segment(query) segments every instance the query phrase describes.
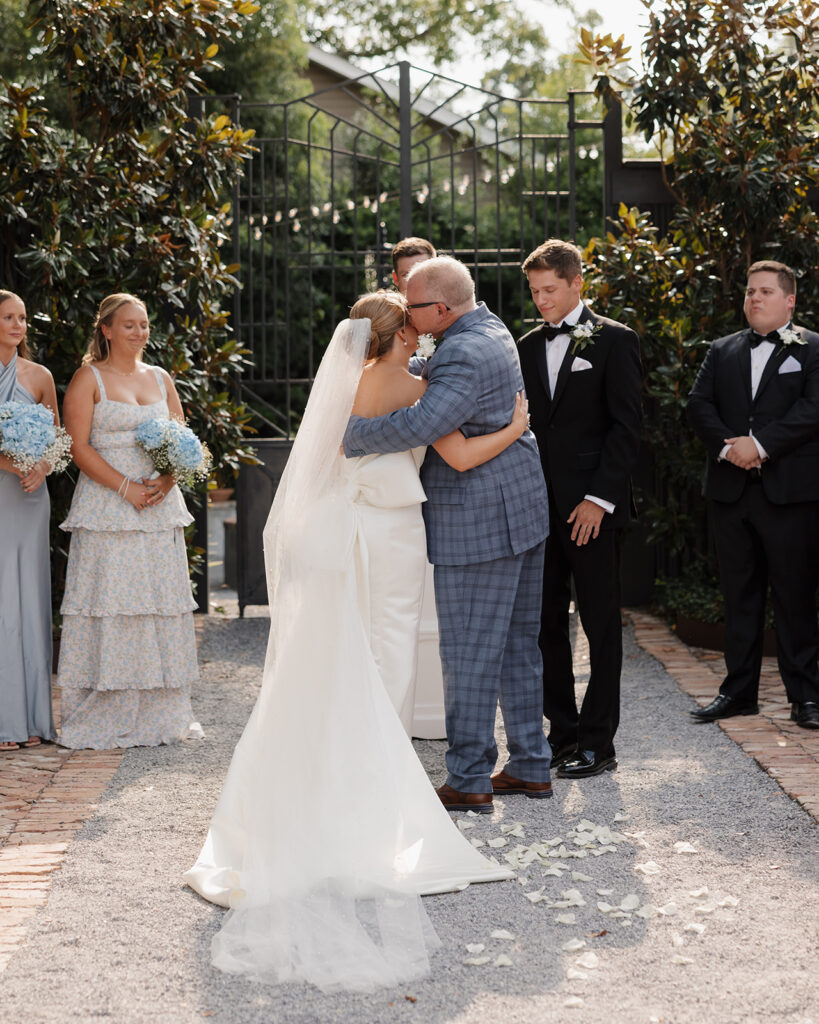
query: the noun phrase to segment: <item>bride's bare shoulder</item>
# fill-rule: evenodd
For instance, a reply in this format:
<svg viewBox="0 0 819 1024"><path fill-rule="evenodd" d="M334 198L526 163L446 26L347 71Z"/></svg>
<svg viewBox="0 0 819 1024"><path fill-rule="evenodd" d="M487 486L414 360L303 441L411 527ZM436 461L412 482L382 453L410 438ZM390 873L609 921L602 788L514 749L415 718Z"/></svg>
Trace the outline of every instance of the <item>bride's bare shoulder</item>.
<svg viewBox="0 0 819 1024"><path fill-rule="evenodd" d="M376 364L372 364L364 368L353 408L353 414L368 417L384 415L397 409L413 405L422 395L426 386L425 382L397 368Z"/></svg>

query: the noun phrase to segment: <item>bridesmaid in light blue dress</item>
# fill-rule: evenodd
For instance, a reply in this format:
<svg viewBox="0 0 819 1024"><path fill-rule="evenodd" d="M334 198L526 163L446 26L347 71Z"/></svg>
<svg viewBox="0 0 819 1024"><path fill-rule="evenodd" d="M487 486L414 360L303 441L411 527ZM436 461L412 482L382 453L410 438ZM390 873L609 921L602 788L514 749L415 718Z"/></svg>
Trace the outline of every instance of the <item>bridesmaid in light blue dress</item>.
<svg viewBox="0 0 819 1024"><path fill-rule="evenodd" d="M0 455L0 509L3 518L0 533L0 751L36 746L55 737L51 700L52 633L49 534L50 502L44 479L49 467L43 462L24 476L5 456ZM58 424L56 391L50 371L27 358L25 305L17 295L0 289L0 403L12 401L33 404L40 402L53 411Z"/></svg>

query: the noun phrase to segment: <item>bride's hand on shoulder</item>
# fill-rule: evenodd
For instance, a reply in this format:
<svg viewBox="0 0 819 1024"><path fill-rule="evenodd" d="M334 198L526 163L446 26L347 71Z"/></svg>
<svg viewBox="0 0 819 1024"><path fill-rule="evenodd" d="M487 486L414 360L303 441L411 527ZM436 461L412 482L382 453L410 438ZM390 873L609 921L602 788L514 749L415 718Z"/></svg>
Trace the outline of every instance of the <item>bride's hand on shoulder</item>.
<svg viewBox="0 0 819 1024"><path fill-rule="evenodd" d="M516 432L516 436L519 437L523 435L529 427L529 406L528 401L523 392L517 392L515 400L515 407L510 425Z"/></svg>

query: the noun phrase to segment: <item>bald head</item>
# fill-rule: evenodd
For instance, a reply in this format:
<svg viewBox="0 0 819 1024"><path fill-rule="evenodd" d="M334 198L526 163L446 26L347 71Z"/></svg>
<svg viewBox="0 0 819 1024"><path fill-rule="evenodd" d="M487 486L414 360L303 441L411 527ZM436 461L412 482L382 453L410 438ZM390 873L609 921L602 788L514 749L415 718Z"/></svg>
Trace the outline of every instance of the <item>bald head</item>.
<svg viewBox="0 0 819 1024"><path fill-rule="evenodd" d="M474 283L468 269L461 263L449 256L440 256L416 264L410 271L407 281L415 283L415 291L419 289L431 299L443 303L459 315L475 307L475 294Z"/></svg>

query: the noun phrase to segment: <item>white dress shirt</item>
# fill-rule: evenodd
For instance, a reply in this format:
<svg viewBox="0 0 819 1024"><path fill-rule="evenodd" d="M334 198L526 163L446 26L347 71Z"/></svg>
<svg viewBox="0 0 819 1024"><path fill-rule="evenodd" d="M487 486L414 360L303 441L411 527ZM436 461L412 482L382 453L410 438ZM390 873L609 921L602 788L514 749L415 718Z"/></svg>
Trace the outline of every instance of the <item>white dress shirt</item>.
<svg viewBox="0 0 819 1024"><path fill-rule="evenodd" d="M751 390L752 398L755 398L764 369L775 348L774 341L764 340L750 350L751 378ZM758 451L761 460L767 459L767 453L764 448L754 436L753 431L749 429L749 435L752 439ZM721 451L719 457L720 461L725 459L731 446L726 444ZM787 328L791 320L777 329L778 334Z"/></svg>
<svg viewBox="0 0 819 1024"><path fill-rule="evenodd" d="M555 394L557 378L571 340L570 334L566 332L557 335L554 339L546 341L546 356L551 398ZM582 301L561 321L571 327L576 326L583 311L583 305ZM603 499L590 495L584 495L585 499L591 501L601 507L610 514L614 512L615 505ZM561 326L557 324L549 324L553 327Z"/></svg>

